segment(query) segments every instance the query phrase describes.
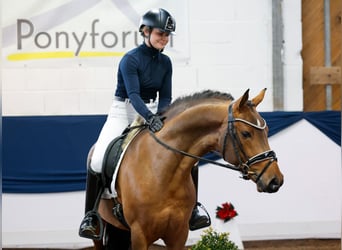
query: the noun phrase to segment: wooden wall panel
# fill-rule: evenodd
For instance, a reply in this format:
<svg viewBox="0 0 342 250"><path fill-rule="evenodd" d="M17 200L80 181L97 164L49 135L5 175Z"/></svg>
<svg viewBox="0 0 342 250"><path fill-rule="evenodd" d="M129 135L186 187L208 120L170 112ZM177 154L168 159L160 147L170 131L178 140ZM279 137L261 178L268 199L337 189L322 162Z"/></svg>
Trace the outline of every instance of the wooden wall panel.
<svg viewBox="0 0 342 250"><path fill-rule="evenodd" d="M312 84L310 80L310 70L312 73L312 67L321 67L325 66L324 53L324 0L302 0L302 22L303 44L302 54L303 60L303 73L304 111L315 111L326 110L326 100L325 85L317 84ZM342 0L330 0L330 16L331 38L331 65L341 67L341 31L341 20ZM341 84L332 84L332 110L341 110Z"/></svg>

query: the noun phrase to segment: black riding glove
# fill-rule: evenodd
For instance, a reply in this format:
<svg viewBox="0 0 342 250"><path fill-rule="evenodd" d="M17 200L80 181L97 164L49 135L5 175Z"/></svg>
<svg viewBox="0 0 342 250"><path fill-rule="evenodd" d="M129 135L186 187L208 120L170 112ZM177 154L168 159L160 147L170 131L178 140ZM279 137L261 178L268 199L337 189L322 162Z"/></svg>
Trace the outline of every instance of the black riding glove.
<svg viewBox="0 0 342 250"><path fill-rule="evenodd" d="M165 117L161 117L158 115L153 115L148 118L147 123L149 127L150 130L154 133L158 131L162 128L164 124L163 123L163 119L164 121Z"/></svg>

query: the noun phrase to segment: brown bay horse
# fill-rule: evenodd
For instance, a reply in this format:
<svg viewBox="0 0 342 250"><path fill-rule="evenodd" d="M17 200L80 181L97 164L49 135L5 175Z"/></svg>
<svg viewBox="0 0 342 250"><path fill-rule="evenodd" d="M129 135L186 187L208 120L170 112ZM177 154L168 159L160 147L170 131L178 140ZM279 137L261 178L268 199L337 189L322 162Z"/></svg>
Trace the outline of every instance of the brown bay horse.
<svg viewBox="0 0 342 250"><path fill-rule="evenodd" d="M191 176L191 169L205 154L215 151L227 162L224 167L240 171L244 179L255 181L258 192L276 193L283 183L283 176L279 169L275 153L270 149L268 141L268 128L265 121L256 110L256 106L264 99L265 89L249 101L249 89L236 101L228 94L208 90L178 99L162 114L166 117L163 129L153 135L148 129L142 130L131 142L123 158L116 182L117 200L123 206L123 213L130 230L131 250L147 250L157 239L162 239L169 250L183 250L188 235L189 227L189 221L196 197L194 185ZM114 200L100 199L99 212L104 222L114 226L119 229L128 230L112 213ZM103 241L94 241L96 249L104 248Z"/></svg>

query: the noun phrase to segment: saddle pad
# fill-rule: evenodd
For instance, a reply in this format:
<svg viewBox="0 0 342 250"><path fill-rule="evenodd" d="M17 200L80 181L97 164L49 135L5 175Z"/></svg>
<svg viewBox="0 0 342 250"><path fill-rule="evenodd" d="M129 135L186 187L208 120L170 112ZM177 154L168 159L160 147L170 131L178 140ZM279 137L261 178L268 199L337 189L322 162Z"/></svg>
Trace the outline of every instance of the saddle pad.
<svg viewBox="0 0 342 250"><path fill-rule="evenodd" d="M124 139L122 145L122 152L119 159L118 160L115 168L114 173L112 177L112 181L110 186L111 194L112 197L115 198L117 197L117 193L115 187L116 185L117 175L120 168L123 157L124 156L127 149L130 144L135 137L142 129L143 128L139 127L131 130ZM131 125L131 127L137 126L141 125L143 121L141 117L138 117Z"/></svg>

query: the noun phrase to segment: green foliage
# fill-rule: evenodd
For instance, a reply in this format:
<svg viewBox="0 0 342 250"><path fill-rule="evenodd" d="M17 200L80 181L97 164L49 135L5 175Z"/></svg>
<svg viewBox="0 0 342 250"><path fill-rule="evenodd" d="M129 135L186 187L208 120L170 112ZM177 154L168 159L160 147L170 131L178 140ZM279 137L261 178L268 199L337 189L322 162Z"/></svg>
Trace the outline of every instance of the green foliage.
<svg viewBox="0 0 342 250"><path fill-rule="evenodd" d="M219 233L215 231L214 231L212 227L208 228L210 229L204 230L205 234L201 235L201 240L196 243L195 245L190 248L190 250L238 250L238 249L237 245L233 242L229 240L229 233Z"/></svg>

